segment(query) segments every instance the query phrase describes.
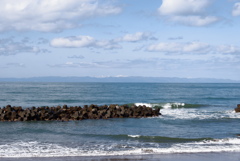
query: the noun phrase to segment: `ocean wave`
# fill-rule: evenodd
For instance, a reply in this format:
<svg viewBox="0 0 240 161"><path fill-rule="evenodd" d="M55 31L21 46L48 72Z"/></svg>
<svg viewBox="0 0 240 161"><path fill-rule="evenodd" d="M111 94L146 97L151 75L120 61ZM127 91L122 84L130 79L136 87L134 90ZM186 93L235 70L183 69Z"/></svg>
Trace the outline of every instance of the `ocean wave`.
<svg viewBox="0 0 240 161"><path fill-rule="evenodd" d="M175 102L177 103L136 103L134 104L138 106L140 105L144 106L143 105L154 108L161 108L161 109L160 113L163 115L158 118L169 120L177 119L192 120L190 119L204 120L215 119L213 120L220 119L239 119L240 117L240 115L236 113L233 109L231 110L227 110L217 111L218 108L212 105L196 104L179 103ZM199 108L201 107L208 107L206 108Z"/></svg>
<svg viewBox="0 0 240 161"><path fill-rule="evenodd" d="M142 136L140 135L126 135L129 137L136 138L140 138Z"/></svg>
<svg viewBox="0 0 240 161"><path fill-rule="evenodd" d="M132 155L155 154L160 154L181 153L185 153L218 152L240 152L240 138L229 138L227 139L217 139L197 141L188 143L178 143L168 147L146 147L148 148L140 147L131 147L127 145L128 143L124 145L116 145L116 143L111 145L97 145L93 147L85 147L81 146L77 147L69 147L56 144L47 143L43 143L35 141L29 142L21 142L9 143L4 145L0 145L0 158L11 157L20 157L18 158L27 157L53 157L76 156L94 156L127 155ZM125 148L127 150L114 150L117 146L121 146L121 148Z"/></svg>
<svg viewBox="0 0 240 161"><path fill-rule="evenodd" d="M163 109L159 112L164 116L160 118L167 119L171 119L169 120L176 119L194 120L208 120L212 119L217 120L222 119L220 120L229 119L239 119L240 117L240 115L233 110L221 111L202 110L194 109L173 109L169 110L167 109Z"/></svg>
<svg viewBox="0 0 240 161"><path fill-rule="evenodd" d="M212 138L174 138L170 137L156 136L149 136L133 135L127 135L128 137L133 138L138 138L139 140L146 141L157 142L161 143L166 142L164 143L169 143L176 142L174 143L182 142L186 142L199 141L208 140L212 140Z"/></svg>
<svg viewBox="0 0 240 161"><path fill-rule="evenodd" d="M188 142L199 141L210 140L214 140L211 138L176 138L160 136L152 136L134 135L124 135L126 134L118 135L106 135L88 134L84 134L84 136L93 137L98 137L111 139L116 140L126 140L143 142L160 143L177 143Z"/></svg>
<svg viewBox="0 0 240 161"><path fill-rule="evenodd" d="M168 103L133 103L137 106L141 105L141 106L145 105L145 106L154 108L169 109L185 108L196 108L204 106L205 106L207 105L195 104L191 104L176 102L170 102Z"/></svg>
<svg viewBox="0 0 240 161"><path fill-rule="evenodd" d="M155 154L161 154L180 153L200 153L219 152L240 152L240 139L236 138L227 138L229 139L224 139L206 140L198 142L188 143L178 144L174 144L172 147L168 148L145 148L141 149L142 153L146 154L150 153Z"/></svg>
<svg viewBox="0 0 240 161"><path fill-rule="evenodd" d="M149 136L133 135L128 135L128 137L138 139L140 141L148 142L161 143L175 143L188 142L201 141L214 140L211 138L174 138L170 137L156 136Z"/></svg>

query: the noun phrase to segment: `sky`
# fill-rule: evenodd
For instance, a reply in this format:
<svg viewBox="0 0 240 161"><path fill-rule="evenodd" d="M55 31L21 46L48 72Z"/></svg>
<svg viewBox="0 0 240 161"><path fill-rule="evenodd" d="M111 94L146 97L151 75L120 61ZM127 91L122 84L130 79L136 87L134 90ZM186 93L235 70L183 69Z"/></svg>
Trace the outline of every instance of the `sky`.
<svg viewBox="0 0 240 161"><path fill-rule="evenodd" d="M240 80L240 0L66 0L0 0L0 78L20 78L54 76L69 77L67 76L116 77L136 76L149 77L169 77L192 78L210 78Z"/></svg>

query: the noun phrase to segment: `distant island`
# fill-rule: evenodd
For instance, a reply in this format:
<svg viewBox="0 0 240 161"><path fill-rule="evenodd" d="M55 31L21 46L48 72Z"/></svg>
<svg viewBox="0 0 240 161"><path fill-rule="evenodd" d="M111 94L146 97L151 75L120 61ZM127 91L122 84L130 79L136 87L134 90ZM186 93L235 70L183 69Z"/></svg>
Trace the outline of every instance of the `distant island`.
<svg viewBox="0 0 240 161"><path fill-rule="evenodd" d="M240 83L240 81L232 80L228 79L224 79L204 78L188 78L168 77L143 77L139 76L119 77L62 77L54 76L51 76L47 77L40 77L20 78L0 78L0 82L114 82L139 83Z"/></svg>

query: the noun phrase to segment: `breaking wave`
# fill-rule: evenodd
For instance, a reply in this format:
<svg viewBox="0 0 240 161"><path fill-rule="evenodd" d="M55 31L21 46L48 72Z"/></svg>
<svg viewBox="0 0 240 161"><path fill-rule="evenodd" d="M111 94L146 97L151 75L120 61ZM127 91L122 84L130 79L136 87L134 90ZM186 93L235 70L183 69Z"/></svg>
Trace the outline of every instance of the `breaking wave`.
<svg viewBox="0 0 240 161"><path fill-rule="evenodd" d="M218 152L240 152L240 138L229 138L227 139L216 139L196 141L184 143L173 144L169 147L158 147L156 146L147 148L143 148L124 145L118 145L114 144L110 145L104 145L109 147L104 147L103 145L90 148L87 149L80 146L78 147L69 147L56 144L44 143L39 142L35 141L31 142L21 142L9 143L4 145L0 145L0 157L4 158L5 157L38 157L53 157L76 156L100 156L123 155L132 155L155 154L160 154L181 153L185 153ZM117 146L121 146L121 149L126 149L119 151L113 149ZM127 137L139 137L137 136L129 136Z"/></svg>
<svg viewBox="0 0 240 161"><path fill-rule="evenodd" d="M217 120L222 119L239 119L240 117L234 110L220 111L201 110L191 109L185 110L187 109L176 109L170 110L162 109L161 112L163 116L164 119L182 119L189 120L193 119L202 120L208 120L212 119Z"/></svg>
<svg viewBox="0 0 240 161"><path fill-rule="evenodd" d="M224 110L220 111L216 110L218 108L210 109L208 108L209 106L210 105L196 104L176 103L178 102L174 103L136 103L134 104L138 106L140 105L144 105L148 107L156 108L160 108L161 109L160 113L162 114L161 118L166 119L171 119L169 120L176 119L183 119L187 120L196 119L200 120L219 119L239 119L240 117L240 115L236 113L233 109L231 110ZM200 108L202 107L208 107L206 108Z"/></svg>
<svg viewBox="0 0 240 161"><path fill-rule="evenodd" d="M206 105L196 104L189 104L183 103L173 102L171 103L135 103L136 106L143 105L141 106L145 105L145 106L154 108L169 109L184 108L196 108L201 107Z"/></svg>

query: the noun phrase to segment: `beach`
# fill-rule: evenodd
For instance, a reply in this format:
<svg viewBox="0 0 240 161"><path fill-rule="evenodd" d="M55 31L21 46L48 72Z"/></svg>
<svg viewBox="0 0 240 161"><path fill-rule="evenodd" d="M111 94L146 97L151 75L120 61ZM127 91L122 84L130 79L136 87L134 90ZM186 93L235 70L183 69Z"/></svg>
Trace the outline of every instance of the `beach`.
<svg viewBox="0 0 240 161"><path fill-rule="evenodd" d="M161 154L155 155L157 154L151 155L139 155L119 156L96 156L80 157L82 156L76 157L43 157L37 158L39 157L33 158L0 158L1 161L119 161L135 161L139 160L154 161L239 161L240 159L240 155L239 153L229 152L228 153L224 152L222 153L197 153L191 154L193 153L183 154Z"/></svg>

